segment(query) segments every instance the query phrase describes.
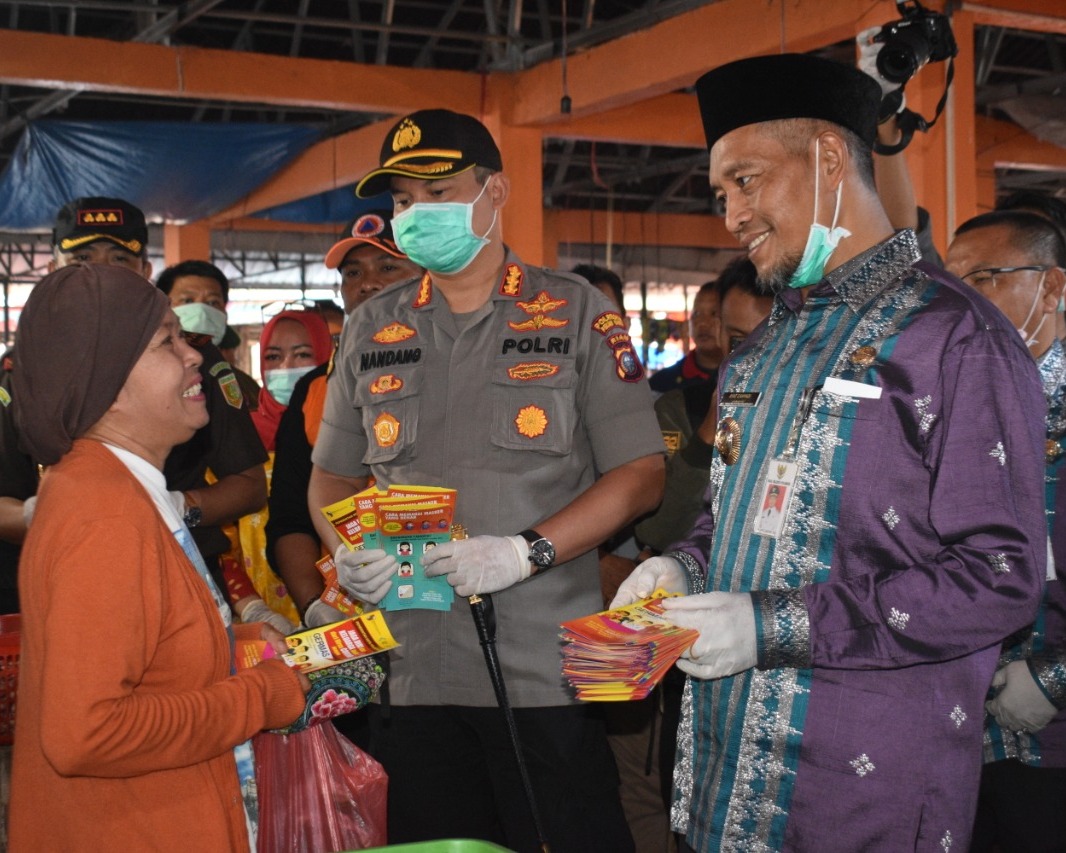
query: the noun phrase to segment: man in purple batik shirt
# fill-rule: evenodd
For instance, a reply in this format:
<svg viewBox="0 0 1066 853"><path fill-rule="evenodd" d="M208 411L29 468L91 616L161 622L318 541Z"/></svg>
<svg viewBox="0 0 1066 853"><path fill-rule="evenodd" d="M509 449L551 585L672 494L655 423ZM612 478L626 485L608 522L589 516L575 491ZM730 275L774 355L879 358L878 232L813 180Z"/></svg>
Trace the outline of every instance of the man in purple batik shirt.
<svg viewBox="0 0 1066 853"><path fill-rule="evenodd" d="M679 664L688 674L679 730L672 819L688 850L965 851L971 830L980 773L984 702L1003 639L1031 623L1037 611L1046 566L1043 489L1043 397L1034 363L1015 330L990 303L942 271L921 261L914 231L894 233L874 189L870 157L881 90L859 70L806 55L780 55L744 60L712 70L696 83L710 155L711 190L725 203L726 226L746 248L763 286L776 296L770 318L732 356L719 375L719 423L707 507L687 539L644 563L622 584L615 605L639 598L659 586L688 595L665 602L669 619L700 633Z"/></svg>

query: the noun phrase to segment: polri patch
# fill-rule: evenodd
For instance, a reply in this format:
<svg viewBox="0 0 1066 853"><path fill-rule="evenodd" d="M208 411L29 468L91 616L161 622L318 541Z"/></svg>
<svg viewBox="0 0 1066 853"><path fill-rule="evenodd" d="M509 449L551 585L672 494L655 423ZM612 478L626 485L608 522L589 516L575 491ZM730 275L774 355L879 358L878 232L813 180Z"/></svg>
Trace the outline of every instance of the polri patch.
<svg viewBox="0 0 1066 853"><path fill-rule="evenodd" d="M372 336L372 340L377 343L384 344L389 344L401 342L407 340L416 335L415 330L405 325L398 322L393 322L379 330Z"/></svg>
<svg viewBox="0 0 1066 853"><path fill-rule="evenodd" d="M394 445L399 438L401 429L401 424L394 416L386 412L382 412L375 420L373 426L373 431L377 442L380 447L389 447Z"/></svg>
<svg viewBox="0 0 1066 853"><path fill-rule="evenodd" d="M530 316L529 320L518 322L509 321L507 326L516 331L534 331L544 328L560 328L565 326L569 323L569 319L559 319L548 316L568 304L568 300L552 298L546 290L541 292L532 300L515 302L517 307Z"/></svg>
<svg viewBox="0 0 1066 853"><path fill-rule="evenodd" d="M540 407L532 405L521 408L515 419L515 423L518 433L530 439L538 437L544 434L548 425L548 419L545 411Z"/></svg>
<svg viewBox="0 0 1066 853"><path fill-rule="evenodd" d="M508 375L512 380L525 381L530 381L547 378L556 375L559 371L559 365L543 361L523 362L511 366L507 370Z"/></svg>
<svg viewBox="0 0 1066 853"><path fill-rule="evenodd" d="M404 385L403 380L393 374L384 374L372 382L369 388L371 394L379 395L394 392L400 390Z"/></svg>
<svg viewBox="0 0 1066 853"><path fill-rule="evenodd" d="M627 329L623 319L617 312L609 311L601 314L594 319L592 323L592 329L605 336L616 328Z"/></svg>

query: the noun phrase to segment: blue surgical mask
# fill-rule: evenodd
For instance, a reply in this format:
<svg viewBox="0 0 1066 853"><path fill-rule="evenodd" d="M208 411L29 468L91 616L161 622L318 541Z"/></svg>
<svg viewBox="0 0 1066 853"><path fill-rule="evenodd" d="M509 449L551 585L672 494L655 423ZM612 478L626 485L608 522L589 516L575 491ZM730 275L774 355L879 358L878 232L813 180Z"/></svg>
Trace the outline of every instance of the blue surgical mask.
<svg viewBox="0 0 1066 853"><path fill-rule="evenodd" d="M227 315L222 311L204 303L191 303L177 306L173 309L181 324L183 331L193 334L210 335L213 344L217 346L221 341L225 333L227 322Z"/></svg>
<svg viewBox="0 0 1066 853"><path fill-rule="evenodd" d="M485 235L479 236L472 230L473 207L487 189L487 182L473 202L417 203L392 218L392 228L397 247L415 263L432 272L451 274L459 272L466 268L489 241L487 235L495 224L497 212L493 213L493 220Z"/></svg>
<svg viewBox="0 0 1066 853"><path fill-rule="evenodd" d="M840 240L851 235L847 229L836 226L842 196L842 182L838 187L836 194L836 201L831 228L817 222L818 214L819 154L820 146L816 145L815 170L815 204L814 215L807 242L799 264L787 283L789 287L800 288L815 284L823 278L827 261L839 244Z"/></svg>
<svg viewBox="0 0 1066 853"><path fill-rule="evenodd" d="M314 365L291 368L270 369L265 371L264 382L266 389L277 402L283 406L288 406L295 386L300 379L314 368Z"/></svg>

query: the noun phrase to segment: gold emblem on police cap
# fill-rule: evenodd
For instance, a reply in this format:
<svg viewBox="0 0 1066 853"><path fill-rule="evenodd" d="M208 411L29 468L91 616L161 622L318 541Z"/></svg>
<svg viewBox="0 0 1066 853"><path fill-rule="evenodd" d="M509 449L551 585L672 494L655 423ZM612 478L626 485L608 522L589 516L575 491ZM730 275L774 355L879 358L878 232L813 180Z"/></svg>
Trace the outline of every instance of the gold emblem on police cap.
<svg viewBox="0 0 1066 853"><path fill-rule="evenodd" d="M714 440L714 445L723 461L727 465L733 465L738 461L741 448L742 427L733 417L726 417L719 420Z"/></svg>
<svg viewBox="0 0 1066 853"><path fill-rule="evenodd" d="M409 118L405 118L401 122L394 135L392 145L393 151L398 152L402 150L412 148L419 144L421 140L421 129Z"/></svg>
<svg viewBox="0 0 1066 853"><path fill-rule="evenodd" d="M850 360L853 365L865 368L873 364L877 355L877 351L873 346L866 345L858 348L850 354Z"/></svg>

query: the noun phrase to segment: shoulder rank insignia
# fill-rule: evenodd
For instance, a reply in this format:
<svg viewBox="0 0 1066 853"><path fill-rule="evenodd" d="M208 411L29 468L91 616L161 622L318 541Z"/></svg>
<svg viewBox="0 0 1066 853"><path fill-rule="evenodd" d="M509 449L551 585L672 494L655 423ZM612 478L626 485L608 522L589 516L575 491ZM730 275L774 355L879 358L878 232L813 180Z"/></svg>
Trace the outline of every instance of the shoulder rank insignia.
<svg viewBox="0 0 1066 853"><path fill-rule="evenodd" d="M521 293L524 275L521 267L514 263L509 263L506 268L499 290L500 295L513 296L519 296Z"/></svg>
<svg viewBox="0 0 1066 853"><path fill-rule="evenodd" d="M384 374L373 381L369 387L370 393L377 395L384 394L400 390L404 386L403 380L393 374Z"/></svg>
<svg viewBox="0 0 1066 853"><path fill-rule="evenodd" d="M243 395L239 383L235 374L229 372L217 377L219 386L227 403L234 408L241 408L243 404Z"/></svg>
<svg viewBox="0 0 1066 853"><path fill-rule="evenodd" d="M612 330L616 328L626 329L626 325L620 315L617 312L609 311L601 314L594 319L592 325L592 329L603 335L607 335Z"/></svg>
<svg viewBox="0 0 1066 853"><path fill-rule="evenodd" d="M513 380L530 381L551 377L559 372L559 365L542 361L537 362L524 362L513 365L507 369L508 376Z"/></svg>
<svg viewBox="0 0 1066 853"><path fill-rule="evenodd" d="M407 340L416 335L415 330L398 322L393 322L379 330L372 336L372 340L377 343L384 344L398 343Z"/></svg>
<svg viewBox="0 0 1066 853"><path fill-rule="evenodd" d="M374 420L373 429L376 441L380 447L389 447L395 444L400 435L401 425L399 421L392 415L384 411Z"/></svg>
<svg viewBox="0 0 1066 853"><path fill-rule="evenodd" d="M543 409L534 405L529 405L521 409L515 419L517 431L522 435L531 439L543 435L546 430L548 423L547 415Z"/></svg>
<svg viewBox="0 0 1066 853"><path fill-rule="evenodd" d="M422 274L422 279L418 284L418 292L415 297L415 301L411 303L411 308L423 308L428 305L433 298L433 281L428 272Z"/></svg>

